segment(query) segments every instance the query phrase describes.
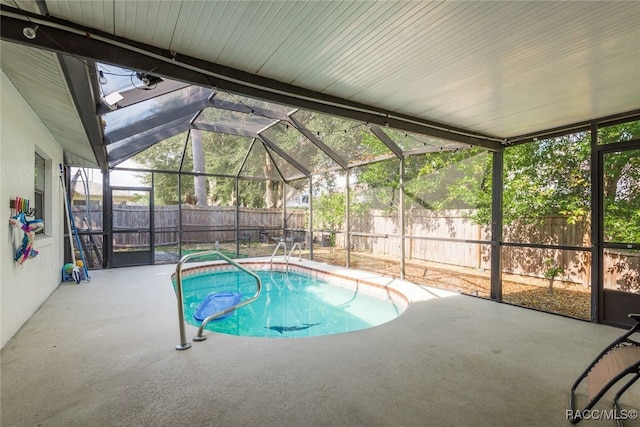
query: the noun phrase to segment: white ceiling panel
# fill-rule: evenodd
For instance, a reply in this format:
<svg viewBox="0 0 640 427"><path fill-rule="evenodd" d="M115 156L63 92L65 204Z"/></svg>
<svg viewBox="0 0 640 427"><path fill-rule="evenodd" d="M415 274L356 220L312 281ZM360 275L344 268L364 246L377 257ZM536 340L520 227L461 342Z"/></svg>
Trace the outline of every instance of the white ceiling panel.
<svg viewBox="0 0 640 427"><path fill-rule="evenodd" d="M82 2L74 1L61 0L58 1L46 3L48 11L52 16L58 16L74 22L83 23L87 26L113 34L115 29L114 1L110 0L95 0Z"/></svg>
<svg viewBox="0 0 640 427"><path fill-rule="evenodd" d="M114 3L114 11L115 29L113 33L118 36L155 46L169 48L176 26L177 17L180 11L181 6L180 2L148 2L144 1L136 2L123 2L119 1Z"/></svg>
<svg viewBox="0 0 640 427"><path fill-rule="evenodd" d="M251 13L259 9L260 3L255 4L251 2L197 2L184 4L176 30L171 49L181 52L185 50L188 55L200 58L212 62L218 62L221 53L227 45L233 43L236 39L247 40L241 35L246 31L250 31L256 18ZM247 54L255 52L253 47Z"/></svg>

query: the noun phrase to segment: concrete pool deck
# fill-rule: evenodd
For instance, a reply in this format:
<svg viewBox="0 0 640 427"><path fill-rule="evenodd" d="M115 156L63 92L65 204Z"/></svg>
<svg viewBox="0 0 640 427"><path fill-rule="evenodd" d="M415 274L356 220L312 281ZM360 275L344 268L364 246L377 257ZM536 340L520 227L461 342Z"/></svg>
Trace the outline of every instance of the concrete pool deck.
<svg viewBox="0 0 640 427"><path fill-rule="evenodd" d="M1 426L467 426L569 426L565 416L569 390L574 380L604 346L621 334L622 330L424 287L411 286L411 305L399 318L375 328L337 335L296 339L250 338L207 333L208 339L183 352L174 350L179 341L176 301L170 281L175 265L165 265L91 271L91 283L63 283L1 351ZM622 399L623 409L640 410L640 383L635 384ZM579 426L615 426L615 420L585 420ZM352 272L385 283L393 280L365 272ZM340 269L304 260L303 264L335 271ZM609 410L609 395L596 407ZM189 342L198 330L187 324ZM639 426L640 420L627 420L624 426Z"/></svg>

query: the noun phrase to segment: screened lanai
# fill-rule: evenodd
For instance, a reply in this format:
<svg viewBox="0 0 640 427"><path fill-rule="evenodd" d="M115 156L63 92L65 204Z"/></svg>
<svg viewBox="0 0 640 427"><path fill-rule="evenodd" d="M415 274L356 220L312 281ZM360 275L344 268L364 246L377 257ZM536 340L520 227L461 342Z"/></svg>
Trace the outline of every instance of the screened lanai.
<svg viewBox="0 0 640 427"><path fill-rule="evenodd" d="M618 324L639 304L638 207L639 110L637 4L630 2L267 2L69 2L2 0L2 70L60 145L85 253L92 268L169 263L192 251L219 247L234 257L270 256L278 242L300 246L303 257L382 273L483 298L599 322Z"/></svg>
<svg viewBox="0 0 640 427"><path fill-rule="evenodd" d="M615 117L596 126L592 124L523 141L470 143L459 141L469 136L452 133L449 139L393 127L258 99L220 88L191 85L137 71L98 63L96 68L102 103L99 110L104 129L104 146L109 167L107 175L87 168L69 168L75 215L90 268L175 263L184 255L216 248L233 258L270 257L279 242L305 258L377 272L413 282L591 321L598 305L613 300L604 321L624 323L625 310L638 303L638 228L621 226L638 209L638 140L640 125L637 118ZM590 229L592 197L603 196L602 224L606 247L600 255L592 250ZM594 258L602 263L603 281L592 280ZM601 172L593 171L594 147ZM593 177L603 183L593 186Z"/></svg>

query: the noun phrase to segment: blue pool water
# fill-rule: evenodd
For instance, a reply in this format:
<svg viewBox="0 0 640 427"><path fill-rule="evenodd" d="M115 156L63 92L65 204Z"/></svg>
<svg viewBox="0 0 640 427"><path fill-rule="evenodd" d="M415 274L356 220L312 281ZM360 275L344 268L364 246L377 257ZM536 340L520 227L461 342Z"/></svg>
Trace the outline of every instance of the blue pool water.
<svg viewBox="0 0 640 427"><path fill-rule="evenodd" d="M285 338L304 337L343 333L372 327L389 321L395 318L404 310L404 306L399 306L389 299L385 300L362 293L362 287L351 290L330 284L309 276L293 272L263 271L255 271L261 279L263 285L260 297L255 301L234 311L231 315L224 319L211 321L204 329L221 333L242 336ZM249 299L255 294L256 281L244 272L230 270L191 275L183 278L185 321L197 327L202 323L194 319L194 313L201 301L213 292L239 292L243 301Z"/></svg>

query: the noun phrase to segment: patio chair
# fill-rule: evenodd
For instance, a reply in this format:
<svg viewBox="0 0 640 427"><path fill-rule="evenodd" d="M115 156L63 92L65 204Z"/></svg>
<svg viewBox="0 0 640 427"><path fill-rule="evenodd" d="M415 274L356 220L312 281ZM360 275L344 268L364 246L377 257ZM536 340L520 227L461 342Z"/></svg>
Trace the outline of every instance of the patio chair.
<svg viewBox="0 0 640 427"><path fill-rule="evenodd" d="M570 411L568 411L569 419L572 424L576 424L588 415L590 411L612 386L621 381L622 386L615 395L613 401L613 406L618 426L622 426L622 413L619 409L619 400L623 393L636 381L640 378L640 342L629 337L640 332L640 314L628 314L636 323L632 328L610 344L601 352L579 377L573 385L570 396ZM581 410L576 408L576 389L586 378L589 403ZM622 381L630 375L632 376L626 383Z"/></svg>

